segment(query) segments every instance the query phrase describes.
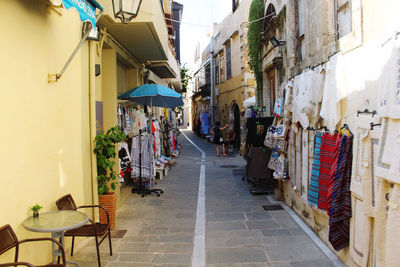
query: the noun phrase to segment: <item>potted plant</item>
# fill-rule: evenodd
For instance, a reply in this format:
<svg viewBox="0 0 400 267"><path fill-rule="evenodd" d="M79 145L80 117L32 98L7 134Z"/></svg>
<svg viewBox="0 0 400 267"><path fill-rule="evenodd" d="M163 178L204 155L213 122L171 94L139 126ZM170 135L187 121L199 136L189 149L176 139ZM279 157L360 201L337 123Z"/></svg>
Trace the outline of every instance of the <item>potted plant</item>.
<svg viewBox="0 0 400 267"><path fill-rule="evenodd" d="M38 204L36 204L29 209L32 211L33 211L33 217L39 217L39 210L42 208L44 208Z"/></svg>
<svg viewBox="0 0 400 267"><path fill-rule="evenodd" d="M115 144L126 139L125 133L121 132L118 126L116 126L111 128L105 133L98 134L95 138L95 146L94 151L97 161L97 175L99 204L105 208L109 214L110 218L111 229L113 229L115 224L116 196L114 191L116 188L116 183L117 175L114 169L116 152ZM102 223L106 223L106 215L101 208L100 211L100 220Z"/></svg>

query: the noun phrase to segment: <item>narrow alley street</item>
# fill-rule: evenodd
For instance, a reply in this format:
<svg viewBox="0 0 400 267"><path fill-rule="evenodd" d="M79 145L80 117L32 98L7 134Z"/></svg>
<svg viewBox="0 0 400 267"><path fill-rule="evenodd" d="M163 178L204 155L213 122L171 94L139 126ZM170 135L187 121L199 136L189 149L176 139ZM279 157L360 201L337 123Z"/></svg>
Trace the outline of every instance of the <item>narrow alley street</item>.
<svg viewBox="0 0 400 267"><path fill-rule="evenodd" d="M109 255L107 242L101 245L102 264L107 267L162 266L250 266L274 266L278 267L294 266L321 267L334 265L306 234L285 209L268 211L264 210L263 205L272 205L271 196L250 194L248 185L242 179L245 169L245 162L239 154L219 158L215 156L215 146L199 138L189 131L181 130L179 141L182 146L178 161L165 178L157 183L157 188L163 189L165 193L159 198L154 195L142 197L136 194L132 195L129 186L121 192L127 199L117 213L116 230L127 230L123 238L113 238L113 256ZM81 243L76 249L76 253L72 259L78 261L81 267L97 266L96 252L93 240L89 239ZM201 220L201 203L198 209L199 181L201 168L205 168L205 222ZM202 154L185 136L205 152L205 161L202 161ZM205 251L200 242L205 239ZM200 215L196 222L196 213Z"/></svg>

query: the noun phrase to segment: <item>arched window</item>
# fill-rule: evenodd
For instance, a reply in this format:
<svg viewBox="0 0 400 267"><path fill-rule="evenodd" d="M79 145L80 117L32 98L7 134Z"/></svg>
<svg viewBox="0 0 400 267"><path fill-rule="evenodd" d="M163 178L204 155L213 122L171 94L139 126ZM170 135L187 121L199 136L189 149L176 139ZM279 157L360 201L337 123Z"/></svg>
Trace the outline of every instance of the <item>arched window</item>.
<svg viewBox="0 0 400 267"><path fill-rule="evenodd" d="M273 18L275 15L276 17L276 10L273 4L269 4L266 11L265 15L264 26L264 32L267 29L270 22Z"/></svg>

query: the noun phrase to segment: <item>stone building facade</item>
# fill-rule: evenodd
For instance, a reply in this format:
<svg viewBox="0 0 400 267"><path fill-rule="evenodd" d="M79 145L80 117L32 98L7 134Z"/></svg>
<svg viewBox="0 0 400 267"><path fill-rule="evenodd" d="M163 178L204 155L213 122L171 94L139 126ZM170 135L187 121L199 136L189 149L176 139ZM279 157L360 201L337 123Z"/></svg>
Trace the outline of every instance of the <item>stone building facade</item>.
<svg viewBox="0 0 400 267"><path fill-rule="evenodd" d="M397 164L389 159L390 150L391 146L398 147L399 134L390 133L399 122L399 116L388 110L398 110L395 102L398 85L392 78L397 75L396 63L398 59L397 33L400 29L400 23L395 18L400 6L399 1L323 0L319 1L301 0L266 0L262 52L263 88L262 101L271 115L277 98L284 96L289 84L301 81L309 70L320 68L325 72L332 61L340 58L341 64L337 70L343 76L331 79L337 86L330 92L320 92L324 100L314 103L318 116L307 121L307 127L314 128L327 126L331 132L338 130L346 123L354 135L351 189L352 218L350 220L350 241L347 247L335 253L349 266L398 266L400 247L393 244L395 237L400 235L399 227L395 228L399 202L397 195L400 172L394 169ZM311 207L302 197L302 189L292 181L280 181L280 196L329 246L329 218L327 214ZM321 107L327 98L339 94L339 82L342 82L343 93L333 107L337 112L335 120L331 121L322 116ZM275 48L270 41L274 36L280 43ZM293 98L297 97L296 92L297 88L293 87Z"/></svg>
<svg viewBox="0 0 400 267"><path fill-rule="evenodd" d="M235 131L238 145L243 141L245 125L243 101L255 95L255 79L248 65L247 34L249 9L251 2L250 0L243 0L235 5L232 13L225 17L222 22L214 26L214 31L212 41L213 62L215 77L214 91L215 121L220 121L222 126L227 123L231 124L231 129Z"/></svg>

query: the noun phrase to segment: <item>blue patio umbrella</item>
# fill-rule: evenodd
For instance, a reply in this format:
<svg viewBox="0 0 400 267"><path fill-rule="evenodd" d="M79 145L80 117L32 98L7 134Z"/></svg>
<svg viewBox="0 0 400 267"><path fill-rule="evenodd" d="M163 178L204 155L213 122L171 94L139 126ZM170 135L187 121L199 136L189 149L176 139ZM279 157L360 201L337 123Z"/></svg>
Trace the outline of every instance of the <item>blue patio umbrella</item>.
<svg viewBox="0 0 400 267"><path fill-rule="evenodd" d="M132 89L118 96L118 99L125 100L129 100L135 103L139 104L143 106L146 105L152 107L154 106L157 107L173 108L175 107L184 105L181 94L180 94L169 88L165 86L156 84L145 84L138 87Z"/></svg>

